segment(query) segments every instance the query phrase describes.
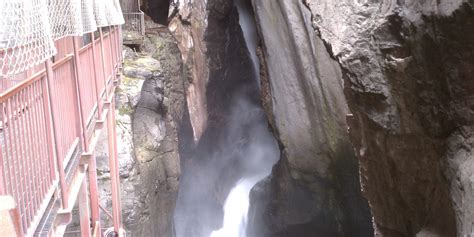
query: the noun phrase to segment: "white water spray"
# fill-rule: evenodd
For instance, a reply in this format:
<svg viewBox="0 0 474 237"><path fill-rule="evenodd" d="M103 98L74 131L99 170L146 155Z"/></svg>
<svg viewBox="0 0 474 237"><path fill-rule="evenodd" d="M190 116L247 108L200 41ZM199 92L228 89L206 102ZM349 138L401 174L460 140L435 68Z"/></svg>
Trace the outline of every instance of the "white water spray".
<svg viewBox="0 0 474 237"><path fill-rule="evenodd" d="M254 161L250 163L250 168L257 173L249 177L245 177L239 180L229 194L224 205L224 219L222 228L211 233L210 237L246 237L246 233L248 221L247 215L250 204L250 193L252 188L260 181L266 177L271 173L271 168L278 159L275 153L268 149L268 144L260 144L257 142L251 145L256 149L251 149L250 158ZM256 25L248 8L239 0L233 0L239 12L239 22L243 32L246 43L254 68L254 76L259 83L259 61L256 54L257 41L258 39ZM271 135L268 131L260 135L271 137ZM266 157L268 156L276 156L274 157Z"/></svg>
<svg viewBox="0 0 474 237"><path fill-rule="evenodd" d="M258 37L254 17L250 6L242 0L233 0L239 12L239 22L245 39L231 37L230 32L237 33L227 30L226 52L231 52L226 59L233 63L227 65L229 70L232 74L223 73L223 80L216 84L219 88L224 85L234 85L238 87L228 90L231 100L218 103L226 106L225 110L219 111L224 115L225 127L215 126L209 126L196 149L196 153L182 163L186 174L182 176L174 217L176 236L181 237L246 237L247 227L253 219L248 216L250 205L250 194L253 187L260 181L270 174L273 166L279 159L280 151L277 142L268 127L268 122L258 98L259 64L256 52ZM223 204L216 201L222 197L222 191L231 189ZM221 209L224 213L222 226L218 226L222 214ZM246 77L239 80L239 70ZM247 47L248 54L241 49ZM246 64L239 64L243 60Z"/></svg>
<svg viewBox="0 0 474 237"><path fill-rule="evenodd" d="M258 40L258 35L255 20L252 15L249 8L251 6L247 6L240 0L234 0L234 4L237 8L239 13L239 23L243 32L245 41L253 64L255 76L260 85L259 76L259 60L256 53L257 46Z"/></svg>
<svg viewBox="0 0 474 237"><path fill-rule="evenodd" d="M249 199L250 192L253 187L262 177L254 177L243 179L238 181L236 185L230 192L227 198L226 202L224 206L224 216L223 227L219 230L211 232L211 237L245 237L246 235L247 218L248 210L250 204Z"/></svg>

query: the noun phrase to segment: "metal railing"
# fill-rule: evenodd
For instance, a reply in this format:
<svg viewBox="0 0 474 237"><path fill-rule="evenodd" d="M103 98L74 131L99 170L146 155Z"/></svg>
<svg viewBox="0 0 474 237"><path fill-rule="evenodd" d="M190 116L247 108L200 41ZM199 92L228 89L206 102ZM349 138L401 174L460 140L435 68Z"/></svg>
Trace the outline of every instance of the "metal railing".
<svg viewBox="0 0 474 237"><path fill-rule="evenodd" d="M67 203L69 193L72 188L67 185L65 172L68 163L73 163L72 159L81 157L73 154L87 150L92 134L88 128L92 122L99 119L101 110L107 102L107 95L113 95L113 83L119 70L121 59L121 42L120 31L118 27L113 27L109 32L94 41L57 61L53 64L46 63L45 69L5 90L0 93L0 119L1 123L0 134L0 196L12 196L16 202L19 215L19 225L22 234L28 236L33 234L55 191L60 190L63 208L67 208L75 203Z"/></svg>
<svg viewBox="0 0 474 237"><path fill-rule="evenodd" d="M144 13L140 11L140 12L127 13L123 13L123 14L125 20L125 24L124 24L122 29L126 32L134 32L139 34L142 36L146 35L145 34L145 28Z"/></svg>

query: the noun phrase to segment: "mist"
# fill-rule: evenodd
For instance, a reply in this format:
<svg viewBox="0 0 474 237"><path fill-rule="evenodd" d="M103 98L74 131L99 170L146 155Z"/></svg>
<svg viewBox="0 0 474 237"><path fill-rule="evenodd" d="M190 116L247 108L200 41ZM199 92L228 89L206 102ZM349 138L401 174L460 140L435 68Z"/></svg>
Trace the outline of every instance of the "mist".
<svg viewBox="0 0 474 237"><path fill-rule="evenodd" d="M280 154L278 144L270 131L267 119L260 102L259 77L259 64L256 52L258 37L251 9L240 1L234 1L235 5L239 12L239 22L245 41L236 41L240 44L244 43L247 50L246 55L230 55L235 60L242 60L245 68L228 68L226 76L232 72L239 85L226 92L230 97L230 102L225 108L225 122L221 125L209 124L204 134L190 158L182 166L184 171L180 183L180 187L174 217L176 237L246 237L247 216L249 205L249 196L252 188L260 181L270 174L273 166L278 161ZM242 70L249 72L246 78L239 78ZM233 47L243 47L234 43ZM223 78L219 81L230 80ZM242 66L234 63L230 65Z"/></svg>
<svg viewBox="0 0 474 237"><path fill-rule="evenodd" d="M234 4L237 8L239 13L239 23L241 27L244 34L244 37L246 44L248 50L252 61L256 80L259 82L259 77L258 73L259 69L259 60L256 53L258 41L259 39L255 19L251 9L251 5L244 4L243 0L234 0Z"/></svg>
<svg viewBox="0 0 474 237"><path fill-rule="evenodd" d="M273 166L279 159L279 151L278 144L269 130L266 118L262 109L244 96L244 95L236 97L232 109L231 121L223 133L227 135L211 151L199 152L196 156L207 154L211 157L193 157L193 160L205 160L193 170L198 172L185 177L182 181L176 209L175 222L176 236L180 237L191 236L210 236L211 232L219 229L228 224L237 222L231 218L238 218L246 220L249 204L249 194L251 189L256 183L270 174ZM213 237L222 236L230 237L243 235L234 235L213 235ZM234 198L230 194L234 193ZM226 217L226 213L231 215ZM238 189L229 189L234 187Z"/></svg>

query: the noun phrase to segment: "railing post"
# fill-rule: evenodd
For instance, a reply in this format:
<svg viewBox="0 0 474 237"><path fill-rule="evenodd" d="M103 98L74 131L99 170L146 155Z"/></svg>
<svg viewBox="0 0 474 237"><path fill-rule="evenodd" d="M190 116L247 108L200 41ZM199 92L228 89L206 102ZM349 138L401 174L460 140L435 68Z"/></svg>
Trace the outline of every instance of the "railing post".
<svg viewBox="0 0 474 237"><path fill-rule="evenodd" d="M93 222L100 225L100 213L98 199L98 188L97 177L96 158L94 153L92 151L91 155L91 159L89 161L89 167L88 171L89 183L91 207L91 217ZM98 79L96 71L97 71L96 67L95 46L95 42L94 35L95 34L91 33L92 43L92 50L94 66L94 75L96 88L96 92L95 90L98 106L98 116L101 120L102 116L103 103L98 83Z"/></svg>
<svg viewBox="0 0 474 237"><path fill-rule="evenodd" d="M80 88L80 72L78 71L80 63L79 56L78 43L76 37L74 37L74 50L76 66L76 85L78 96L78 101L80 115L82 127L82 139L84 140L83 145L84 149L87 153L91 153L91 158L89 161L88 173L89 179L90 196L91 212L92 222L100 224L100 215L98 199L99 199L98 194L97 171L96 164L96 158L93 152L90 151L87 135L87 125L85 120L83 120L84 116L82 112L82 104ZM94 65L94 81L96 85L96 94L98 106L98 114L100 119L102 111L101 98L98 91L96 68L95 67L95 44L94 40L93 33L91 33L92 41L92 50ZM81 188L81 196L85 191L87 195L87 190L84 185ZM84 231L83 226L83 220L81 215L81 230ZM87 211L87 219L89 220L89 214ZM88 234L87 236L90 236L90 228ZM87 226L90 225L90 222L89 223L85 224ZM86 232L82 232L83 235ZM83 200L82 202L87 202Z"/></svg>
<svg viewBox="0 0 474 237"><path fill-rule="evenodd" d="M91 158L89 162L88 172L89 182L90 195L91 207L91 217L93 222L96 222L100 224L100 214L98 190L97 175L97 171L96 158L94 153L91 153Z"/></svg>
<svg viewBox="0 0 474 237"><path fill-rule="evenodd" d="M79 201L78 199L79 207L80 222L81 232L81 237L90 237L91 235L91 223L89 210L88 199L87 184L87 180L84 178L82 182L79 194Z"/></svg>
<svg viewBox="0 0 474 237"><path fill-rule="evenodd" d="M95 43L94 32L90 33L92 44L92 50L93 64L94 80L96 88L95 94L96 94L97 101L98 107L98 117L101 118L102 111L103 105L100 90L98 83L97 84L98 80L96 64L95 45Z"/></svg>
<svg viewBox="0 0 474 237"><path fill-rule="evenodd" d="M52 98L53 98L51 90L53 87L54 73L53 75L52 63L50 59L47 59L45 63L46 71L46 84L45 82L43 93L48 92L43 95L45 95L47 107L45 111L45 116L47 119L46 123L48 128L48 133L53 133L48 135L48 141L50 152L56 164L57 171L59 174L62 204L63 208L68 207L68 195L66 185L65 175L63 163L58 156L57 146L55 142L57 139L56 123L54 113L55 115L55 109L52 102Z"/></svg>
<svg viewBox="0 0 474 237"><path fill-rule="evenodd" d="M115 61L116 59L114 54L115 48L115 44L114 44L112 27L110 25L109 28L109 35L110 47L111 59L113 70L113 75L115 76L116 71L115 70Z"/></svg>
<svg viewBox="0 0 474 237"><path fill-rule="evenodd" d="M107 121L108 147L109 163L111 182L112 203L113 217L114 230L119 233L121 226L121 215L119 187L119 180L118 169L116 140L115 119L115 107L114 99L112 96L109 112L108 110Z"/></svg>
<svg viewBox="0 0 474 237"><path fill-rule="evenodd" d="M107 73L105 69L105 54L104 49L103 34L102 29L103 28L99 27L100 40L101 44L101 48L102 64L104 80L105 98L106 98L110 97L108 95L107 85L108 87L107 77Z"/></svg>
<svg viewBox="0 0 474 237"><path fill-rule="evenodd" d="M73 48L74 54L73 58L74 66L74 78L73 83L75 88L76 96L77 103L75 103L76 108L75 113L80 122L81 123L76 125L80 134L78 134L82 141L82 146L87 153L88 149L88 142L86 132L87 134L87 126L84 117L82 109L83 108L82 104L82 100L80 86L81 80L81 73L79 72L80 66L80 57L77 38L76 36L72 36L73 40Z"/></svg>

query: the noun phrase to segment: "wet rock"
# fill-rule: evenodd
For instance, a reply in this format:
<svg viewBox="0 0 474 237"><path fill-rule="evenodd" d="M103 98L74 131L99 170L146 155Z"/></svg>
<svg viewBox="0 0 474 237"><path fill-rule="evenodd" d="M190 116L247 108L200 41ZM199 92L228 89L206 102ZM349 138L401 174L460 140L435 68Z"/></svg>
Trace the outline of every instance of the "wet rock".
<svg viewBox="0 0 474 237"><path fill-rule="evenodd" d="M273 128L281 143L283 158L273 172L273 176L253 191L253 200L261 204L253 209L263 214L261 224L268 227L257 232L277 236L301 236L326 233L330 236L371 236L370 218L364 200L360 197L357 177L359 173L363 195L370 201L376 236L468 236L473 230L470 196L472 191L471 146L473 111L472 90L473 60L473 0L407 1L384 0L380 1L325 0L277 1L253 0L261 35L262 83L263 102ZM223 118L219 105L211 106L214 101L226 101L216 91L230 89L212 84L213 75L226 75L224 50L233 35L228 26L230 1L209 0L205 1L174 0L176 14L169 26L177 40L185 65L187 102L194 142L199 141L210 124ZM350 126L350 138L346 133L346 126ZM354 157L358 157L359 171Z"/></svg>
<svg viewBox="0 0 474 237"><path fill-rule="evenodd" d="M356 159L349 141L345 117L349 113L343 92L342 73L338 63L332 58L323 42L312 28L311 13L301 1L254 1L255 13L262 40L261 61L265 62L262 74L262 93L268 116L282 147L282 158L278 166L274 168L271 178L252 193L254 222L249 229L250 236L370 236L372 230L367 202L361 196L359 185Z"/></svg>
<svg viewBox="0 0 474 237"><path fill-rule="evenodd" d="M471 136L473 116L471 90L474 60L473 53L474 31L473 1L385 1L306 1L313 14L313 25L330 47L333 56L337 57L342 69L345 82L345 94L353 115L349 117L350 135L359 159L362 188L372 210L377 236L468 236L474 232L472 205L464 200L470 200L472 181L468 181L472 174L472 164L464 157L469 156L471 149Z"/></svg>
<svg viewBox="0 0 474 237"><path fill-rule="evenodd" d="M236 129L236 124L245 123L246 120L261 119L263 124L263 130L268 130L264 115L259 108L258 86L253 74L252 65L238 21L238 14L236 9L232 7L232 1L228 0L193 1L191 5L183 5L191 11L191 19L183 20L179 12L176 18L171 21L170 26L175 36L180 43L180 48L186 61L187 83L187 105L190 121L191 138L187 147L183 149L182 172L178 202L175 213L176 235L181 237L194 236L209 236L212 231L221 228L223 217L222 207L229 191L242 174L243 167L239 166L238 158L246 159L242 148L251 144L250 139L246 139L250 132L245 129ZM247 99L246 103L252 104L256 108L242 119L242 114L234 116L232 110L240 97ZM247 126L252 126L253 122L249 121ZM244 121L234 121L237 117ZM233 128L238 131L230 133ZM242 113L248 113L243 109ZM188 37L192 39L191 44Z"/></svg>

